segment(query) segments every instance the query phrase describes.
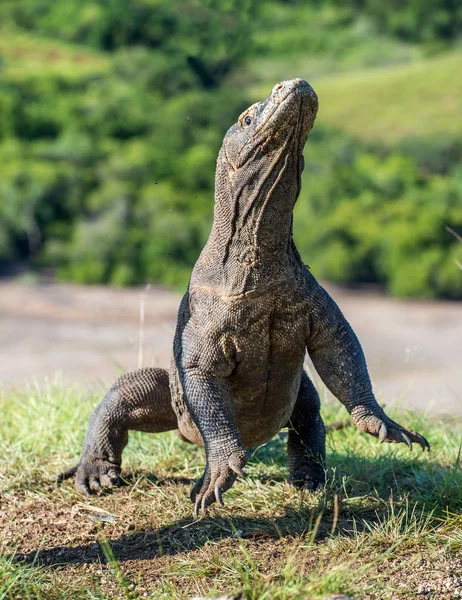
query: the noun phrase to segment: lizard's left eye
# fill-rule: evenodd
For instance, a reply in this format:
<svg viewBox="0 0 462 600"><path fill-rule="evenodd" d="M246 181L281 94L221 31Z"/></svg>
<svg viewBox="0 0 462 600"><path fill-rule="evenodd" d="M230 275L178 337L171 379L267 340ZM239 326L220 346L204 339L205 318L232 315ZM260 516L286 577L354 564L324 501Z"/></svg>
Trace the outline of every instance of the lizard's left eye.
<svg viewBox="0 0 462 600"><path fill-rule="evenodd" d="M246 117L245 122L246 125L250 125L252 123L252 119L250 117Z"/></svg>

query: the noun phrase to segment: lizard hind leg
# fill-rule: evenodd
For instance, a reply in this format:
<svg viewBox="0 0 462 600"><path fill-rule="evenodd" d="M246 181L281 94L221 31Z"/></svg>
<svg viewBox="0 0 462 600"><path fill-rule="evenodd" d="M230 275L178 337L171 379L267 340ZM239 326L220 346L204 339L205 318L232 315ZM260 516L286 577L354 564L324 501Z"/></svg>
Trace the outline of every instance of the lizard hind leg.
<svg viewBox="0 0 462 600"><path fill-rule="evenodd" d="M288 425L289 430L288 439L289 485L313 491L323 486L325 482L325 428L320 413L320 402L318 394L312 382L304 370L302 377L298 397Z"/></svg>
<svg viewBox="0 0 462 600"><path fill-rule="evenodd" d="M135 430L154 433L178 429L177 418L172 408L168 373L165 369L143 368L120 376L109 390L100 404L96 406L91 416L80 459L77 465L57 476L56 480L57 486L64 480L75 476L75 488L81 493L88 495L93 492L100 494L104 487L110 488L120 484L122 453L128 441L128 431Z"/></svg>

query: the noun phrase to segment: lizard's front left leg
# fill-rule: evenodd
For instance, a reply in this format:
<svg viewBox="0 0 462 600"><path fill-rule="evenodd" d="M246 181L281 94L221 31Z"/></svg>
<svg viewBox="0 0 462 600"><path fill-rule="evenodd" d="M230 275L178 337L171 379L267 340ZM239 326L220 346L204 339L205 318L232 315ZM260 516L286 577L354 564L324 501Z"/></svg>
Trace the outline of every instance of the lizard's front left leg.
<svg viewBox="0 0 462 600"><path fill-rule="evenodd" d="M317 392L307 373L303 371L300 387L296 403L288 425L288 447L289 477L288 482L295 487L302 488L313 491L323 486L325 482L325 428L320 413L320 400Z"/></svg>
<svg viewBox="0 0 462 600"><path fill-rule="evenodd" d="M183 371L183 381L186 404L193 420L200 432L203 440L206 453L206 467L203 475L197 482L191 492L191 499L195 505L194 510L196 517L201 509L205 511L208 506L216 501L223 505L222 494L231 487L239 474L243 476L243 469L246 463L246 452L241 440L234 419L231 393L224 381L207 375L195 368Z"/></svg>
<svg viewBox="0 0 462 600"><path fill-rule="evenodd" d="M405 428L388 417L375 399L362 348L355 334L339 308L326 291L312 278L309 293L309 305L312 309L308 319L307 348L316 370L328 388L344 405L350 414L355 425L361 430L379 438L380 442L404 443L412 450L412 443L418 443L424 449L431 449L428 441L417 432Z"/></svg>

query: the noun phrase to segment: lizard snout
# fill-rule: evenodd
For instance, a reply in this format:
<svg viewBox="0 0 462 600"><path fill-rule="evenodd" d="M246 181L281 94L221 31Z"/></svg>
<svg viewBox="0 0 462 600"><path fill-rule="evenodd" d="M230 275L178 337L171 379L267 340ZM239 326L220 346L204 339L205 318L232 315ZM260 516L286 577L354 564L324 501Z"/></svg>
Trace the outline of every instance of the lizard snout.
<svg viewBox="0 0 462 600"><path fill-rule="evenodd" d="M313 106L317 111L318 99L316 94L311 86L306 80L299 78L294 79L281 82L275 85L271 93L271 101L277 104L281 104L288 100L290 103L292 97L302 97L308 100L308 106Z"/></svg>
<svg viewBox="0 0 462 600"><path fill-rule="evenodd" d="M312 90L311 86L303 79L299 78L295 78L295 79L283 81L275 85L272 91L271 95L276 96L283 97L289 94L299 88L306 88Z"/></svg>

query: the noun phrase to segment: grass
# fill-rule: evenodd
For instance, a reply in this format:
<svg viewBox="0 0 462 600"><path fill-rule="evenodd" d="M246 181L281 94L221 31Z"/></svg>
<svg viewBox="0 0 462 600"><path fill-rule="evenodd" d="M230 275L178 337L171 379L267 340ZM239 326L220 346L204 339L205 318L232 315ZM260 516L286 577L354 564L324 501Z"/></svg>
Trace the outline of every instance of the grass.
<svg viewBox="0 0 462 600"><path fill-rule="evenodd" d="M61 76L67 80L77 79L106 72L109 67L109 59L102 53L83 47L38 36L34 34L0 28L0 74L8 79L27 79L33 77L41 78L45 75Z"/></svg>
<svg viewBox="0 0 462 600"><path fill-rule="evenodd" d="M328 434L328 485L314 496L287 488L284 432L251 454L247 478L225 494L226 508L211 510L207 516L195 522L188 494L193 480L199 476L204 466L203 451L180 441L174 434L151 435L134 433L123 459L127 485L113 493L88 499L78 495L70 484L54 489L53 475L77 460L88 417L98 398L57 381L22 392L2 393L0 404L3 416L0 431L0 598L84 599L119 598L188 598L232 590L251 600L322 598L327 594L341 592L360 598L457 598L462 591L462 484L460 423L431 421L424 416L400 412L394 417L425 434L433 446L430 455L397 446L384 446L350 426ZM326 423L345 418L343 407L324 403Z"/></svg>
<svg viewBox="0 0 462 600"><path fill-rule="evenodd" d="M276 79L286 79L297 76L305 77L312 83L320 99L319 121L351 135L361 141L368 143L391 145L414 139L429 139L448 136L457 141L462 133L462 79L459 75L462 61L461 50L432 58L416 60L404 65L394 65L378 68L368 68L342 74L338 74L312 79L310 72L305 72L297 61L297 72L288 72L286 66ZM274 84L274 79L264 85L258 84L253 91L254 100L259 100L268 94Z"/></svg>

